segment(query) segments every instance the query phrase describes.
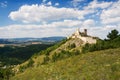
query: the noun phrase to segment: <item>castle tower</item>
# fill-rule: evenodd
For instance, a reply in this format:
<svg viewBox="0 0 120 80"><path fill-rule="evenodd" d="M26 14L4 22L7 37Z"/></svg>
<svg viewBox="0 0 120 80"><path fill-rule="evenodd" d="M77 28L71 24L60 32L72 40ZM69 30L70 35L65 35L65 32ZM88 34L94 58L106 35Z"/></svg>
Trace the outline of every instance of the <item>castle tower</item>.
<svg viewBox="0 0 120 80"><path fill-rule="evenodd" d="M86 37L87 35L87 29L84 29L84 33Z"/></svg>

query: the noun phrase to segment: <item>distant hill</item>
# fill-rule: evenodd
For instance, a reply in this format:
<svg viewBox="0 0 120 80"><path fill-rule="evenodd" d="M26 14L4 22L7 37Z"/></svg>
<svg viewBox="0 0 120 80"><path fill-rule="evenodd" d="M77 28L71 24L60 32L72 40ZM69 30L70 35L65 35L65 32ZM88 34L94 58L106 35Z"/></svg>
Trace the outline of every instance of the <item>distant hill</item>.
<svg viewBox="0 0 120 80"><path fill-rule="evenodd" d="M0 39L0 44L11 44L12 42L7 39Z"/></svg>
<svg viewBox="0 0 120 80"><path fill-rule="evenodd" d="M57 36L59 37L55 36L57 37L50 37L36 38L14 38L4 39L0 39L0 44L6 44L19 43L31 41L35 41L48 42L54 42L61 41L61 40L66 38L67 37L63 37Z"/></svg>
<svg viewBox="0 0 120 80"><path fill-rule="evenodd" d="M45 38L40 38L41 41L54 41L52 42L58 41L62 41L60 40L67 38L65 37L43 37Z"/></svg>
<svg viewBox="0 0 120 80"><path fill-rule="evenodd" d="M37 38L13 38L10 40L19 41L38 41L36 40L41 41L59 41L65 38L66 37L61 37L57 36L59 37L55 36L57 37L49 37Z"/></svg>

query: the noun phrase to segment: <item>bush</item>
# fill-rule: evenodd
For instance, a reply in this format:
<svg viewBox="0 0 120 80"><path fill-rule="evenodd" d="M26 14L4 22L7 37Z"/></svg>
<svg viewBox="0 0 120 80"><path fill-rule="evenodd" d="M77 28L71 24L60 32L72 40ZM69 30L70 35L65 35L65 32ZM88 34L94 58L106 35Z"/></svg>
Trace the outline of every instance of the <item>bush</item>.
<svg viewBox="0 0 120 80"><path fill-rule="evenodd" d="M71 49L76 47L75 43L71 43L73 44L69 44L68 48Z"/></svg>
<svg viewBox="0 0 120 80"><path fill-rule="evenodd" d="M47 56L45 56L43 60L43 63L41 64L45 64L49 62L50 58Z"/></svg>
<svg viewBox="0 0 120 80"><path fill-rule="evenodd" d="M52 60L54 63L57 59L57 53L54 53L52 56Z"/></svg>
<svg viewBox="0 0 120 80"><path fill-rule="evenodd" d="M75 50L74 55L79 55L80 53L80 51L79 50Z"/></svg>
<svg viewBox="0 0 120 80"><path fill-rule="evenodd" d="M9 80L10 77L14 75L14 73L10 67L6 67L8 68L0 68L0 80Z"/></svg>
<svg viewBox="0 0 120 80"><path fill-rule="evenodd" d="M32 67L34 62L32 59L29 59L27 66L28 67Z"/></svg>
<svg viewBox="0 0 120 80"><path fill-rule="evenodd" d="M24 72L24 71L27 67L27 65L22 65L24 66L20 66L19 69L20 72Z"/></svg>
<svg viewBox="0 0 120 80"><path fill-rule="evenodd" d="M65 50L67 51L63 50L62 51L58 53L54 53L54 55L52 55L52 61L55 62L55 61L63 59L71 56L74 55L74 52L72 52Z"/></svg>

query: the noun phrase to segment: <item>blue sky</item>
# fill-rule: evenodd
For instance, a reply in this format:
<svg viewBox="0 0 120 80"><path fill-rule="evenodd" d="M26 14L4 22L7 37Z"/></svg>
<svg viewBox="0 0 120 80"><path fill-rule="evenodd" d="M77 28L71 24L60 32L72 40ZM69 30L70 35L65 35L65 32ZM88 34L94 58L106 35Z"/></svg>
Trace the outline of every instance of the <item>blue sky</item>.
<svg viewBox="0 0 120 80"><path fill-rule="evenodd" d="M92 35L93 36L97 36L101 38L105 38L108 32L113 29L116 29L120 31L120 0L0 0L0 38L11 38L30 37L40 37L59 36L68 36L74 32L79 27L82 32L84 28L88 29L88 34Z"/></svg>

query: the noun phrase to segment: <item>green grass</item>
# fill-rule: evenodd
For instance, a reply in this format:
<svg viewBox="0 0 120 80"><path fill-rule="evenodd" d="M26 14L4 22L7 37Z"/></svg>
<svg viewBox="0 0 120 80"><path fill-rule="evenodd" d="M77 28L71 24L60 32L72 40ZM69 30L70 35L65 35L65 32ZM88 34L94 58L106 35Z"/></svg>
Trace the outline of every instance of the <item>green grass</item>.
<svg viewBox="0 0 120 80"><path fill-rule="evenodd" d="M93 52L89 53L81 54L77 56L73 56L69 58L57 61L58 62L49 63L45 65L41 65L37 67L34 67L28 68L22 73L17 74L9 80L120 80L120 48L117 49L112 49L100 51Z"/></svg>

